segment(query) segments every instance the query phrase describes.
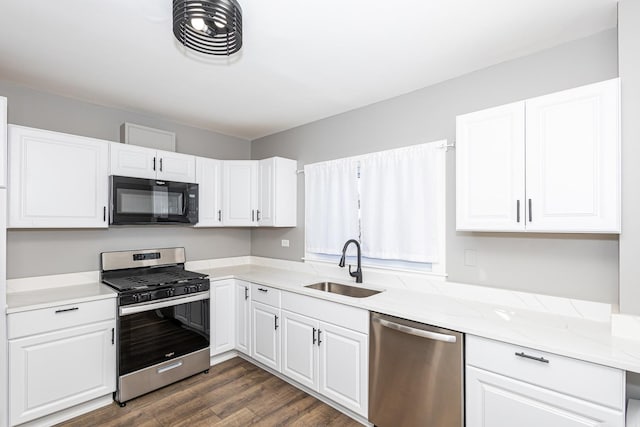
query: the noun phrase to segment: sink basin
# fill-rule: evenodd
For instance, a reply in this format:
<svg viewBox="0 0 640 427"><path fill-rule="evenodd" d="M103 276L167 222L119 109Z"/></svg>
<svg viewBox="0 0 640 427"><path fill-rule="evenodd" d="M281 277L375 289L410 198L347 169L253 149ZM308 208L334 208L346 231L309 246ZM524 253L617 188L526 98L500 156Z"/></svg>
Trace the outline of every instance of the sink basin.
<svg viewBox="0 0 640 427"><path fill-rule="evenodd" d="M371 296L379 293L383 291L381 291L364 288L342 284L335 283L331 282L322 282L304 286L307 288L315 289L320 291L333 293L356 298L362 298Z"/></svg>

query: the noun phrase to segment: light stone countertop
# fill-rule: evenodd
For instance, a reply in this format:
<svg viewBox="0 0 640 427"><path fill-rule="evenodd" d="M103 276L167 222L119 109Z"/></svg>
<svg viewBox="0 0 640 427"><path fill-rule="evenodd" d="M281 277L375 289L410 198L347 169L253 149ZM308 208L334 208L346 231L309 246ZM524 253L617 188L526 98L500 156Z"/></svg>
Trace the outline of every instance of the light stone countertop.
<svg viewBox="0 0 640 427"><path fill-rule="evenodd" d="M370 310L471 334L626 370L640 373L640 341L619 338L612 335L610 322L597 321L535 311L439 294L416 290L388 287L384 292L365 298L353 298L306 288L305 285L327 280L324 276L278 268L250 265L198 270L209 275L212 281L234 278ZM332 280L337 282L379 290L385 288L376 284L367 284L365 279L365 283L358 285L351 280Z"/></svg>
<svg viewBox="0 0 640 427"><path fill-rule="evenodd" d="M101 283L91 283L79 285L68 286L11 293L7 293L7 314L53 307L59 305L66 305L117 297L117 292L108 286Z"/></svg>
<svg viewBox="0 0 640 427"><path fill-rule="evenodd" d="M425 285L422 290L382 285L378 283L366 283L357 285L347 277L340 279L323 274L250 264L214 268L189 268L209 275L213 286L215 281L234 278L364 309L383 313L471 334L630 371L640 373L640 341L619 338L611 335L611 321L598 321L528 309L526 304L519 306L510 303L508 298L493 304L492 290L477 286L472 288L477 294L462 295L452 282L444 282L438 287ZM108 286L92 281L91 283L11 293L7 294L8 314L24 311L116 297L116 292ZM366 298L355 298L304 288L305 285L327 280L329 276L331 281L385 291ZM530 294L531 301L537 301L537 296ZM485 292L490 298L480 298Z"/></svg>

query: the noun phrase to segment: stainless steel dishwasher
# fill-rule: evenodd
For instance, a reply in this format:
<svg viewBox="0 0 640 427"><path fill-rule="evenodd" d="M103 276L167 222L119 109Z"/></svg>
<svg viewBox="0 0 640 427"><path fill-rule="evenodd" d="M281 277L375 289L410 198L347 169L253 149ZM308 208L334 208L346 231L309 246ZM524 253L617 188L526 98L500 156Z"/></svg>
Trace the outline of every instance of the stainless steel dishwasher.
<svg viewBox="0 0 640 427"><path fill-rule="evenodd" d="M370 329L369 398L369 421L380 427L462 427L464 423L464 397L463 334L453 331L395 317L372 312Z"/></svg>

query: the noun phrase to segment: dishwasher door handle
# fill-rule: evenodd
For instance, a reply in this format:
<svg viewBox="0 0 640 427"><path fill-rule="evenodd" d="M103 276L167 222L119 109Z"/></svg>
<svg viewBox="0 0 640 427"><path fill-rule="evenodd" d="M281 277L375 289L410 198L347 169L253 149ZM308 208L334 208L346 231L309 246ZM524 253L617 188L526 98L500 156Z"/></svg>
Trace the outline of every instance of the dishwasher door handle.
<svg viewBox="0 0 640 427"><path fill-rule="evenodd" d="M381 318L375 317L373 321L383 326L397 331L416 336L429 339L451 343L455 343L457 340L457 336L428 331L411 327L386 320Z"/></svg>

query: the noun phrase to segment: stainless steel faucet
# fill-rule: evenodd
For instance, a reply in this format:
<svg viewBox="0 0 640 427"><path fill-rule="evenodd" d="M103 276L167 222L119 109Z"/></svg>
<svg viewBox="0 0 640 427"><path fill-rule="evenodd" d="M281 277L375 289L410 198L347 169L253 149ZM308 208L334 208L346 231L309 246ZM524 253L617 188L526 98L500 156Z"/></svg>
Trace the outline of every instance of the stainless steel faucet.
<svg viewBox="0 0 640 427"><path fill-rule="evenodd" d="M357 250L357 267L355 271L351 271L351 265L349 265L349 275L356 278L356 283L362 283L361 256L361 247L358 241L354 239L349 239L345 244L342 251L342 256L340 260L338 265L341 267L345 267L346 252L348 247L351 243L355 243Z"/></svg>

